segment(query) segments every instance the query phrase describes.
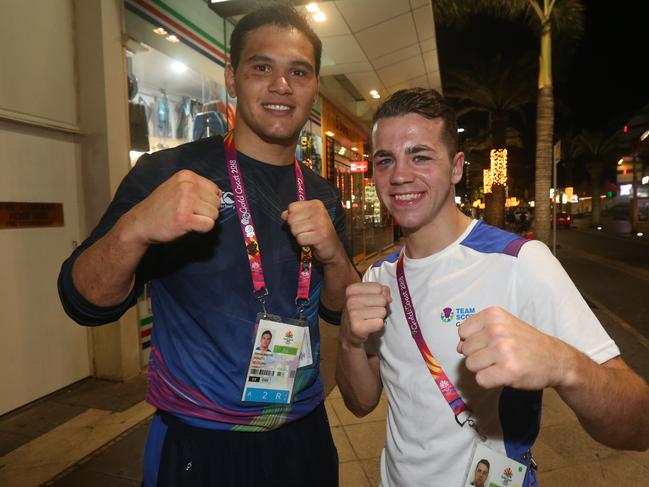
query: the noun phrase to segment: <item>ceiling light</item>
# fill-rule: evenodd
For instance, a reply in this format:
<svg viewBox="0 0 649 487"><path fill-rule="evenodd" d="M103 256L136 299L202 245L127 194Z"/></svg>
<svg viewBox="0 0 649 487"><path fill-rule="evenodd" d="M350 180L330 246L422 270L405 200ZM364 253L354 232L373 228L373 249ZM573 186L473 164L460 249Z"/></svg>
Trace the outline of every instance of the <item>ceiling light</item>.
<svg viewBox="0 0 649 487"><path fill-rule="evenodd" d="M163 27L159 27L154 29L153 28L153 32L157 34L162 36L163 35L167 35L168 33Z"/></svg>
<svg viewBox="0 0 649 487"><path fill-rule="evenodd" d="M168 41L172 43L176 43L180 42L180 41L176 35L170 34L172 35L167 36L166 39Z"/></svg>
<svg viewBox="0 0 649 487"><path fill-rule="evenodd" d="M370 92L369 92L371 96L375 96L379 94L378 91L373 89L374 90L370 90Z"/></svg>
<svg viewBox="0 0 649 487"><path fill-rule="evenodd" d="M638 232L635 234L639 237L642 237L644 235L643 232Z"/></svg>
<svg viewBox="0 0 649 487"><path fill-rule="evenodd" d="M326 131L325 134L326 135L330 137L334 137L334 132L330 131Z"/></svg>
<svg viewBox="0 0 649 487"><path fill-rule="evenodd" d="M458 133L462 133L466 130L464 128L460 127L457 130Z"/></svg>
<svg viewBox="0 0 649 487"><path fill-rule="evenodd" d="M351 150L356 152L359 150L355 147L351 147Z"/></svg>
<svg viewBox="0 0 649 487"><path fill-rule="evenodd" d="M187 70L187 66L182 63L178 61L174 61L171 65L171 69L175 72L178 73L182 73L186 71Z"/></svg>
<svg viewBox="0 0 649 487"><path fill-rule="evenodd" d="M324 12L319 11L315 13L314 13L312 17L314 21L318 22L322 22L326 21L327 18Z"/></svg>
<svg viewBox="0 0 649 487"><path fill-rule="evenodd" d="M617 165L621 165L624 161L623 158L620 158L617 163Z"/></svg>
<svg viewBox="0 0 649 487"><path fill-rule="evenodd" d="M640 140L643 141L648 137L649 137L649 130L647 130L641 135Z"/></svg>
<svg viewBox="0 0 649 487"><path fill-rule="evenodd" d="M319 11L319 7L318 7L317 3L313 2L308 4L305 7L307 11L311 13L315 13Z"/></svg>

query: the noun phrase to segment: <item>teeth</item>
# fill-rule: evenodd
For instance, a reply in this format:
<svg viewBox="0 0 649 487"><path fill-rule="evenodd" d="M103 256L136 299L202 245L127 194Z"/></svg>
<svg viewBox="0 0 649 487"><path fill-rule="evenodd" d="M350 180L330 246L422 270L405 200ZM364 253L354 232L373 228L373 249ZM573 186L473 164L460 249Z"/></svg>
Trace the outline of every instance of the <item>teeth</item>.
<svg viewBox="0 0 649 487"><path fill-rule="evenodd" d="M421 193L409 193L405 194L398 194L394 195L395 199L401 201L408 201L412 200L417 199L420 197Z"/></svg>
<svg viewBox="0 0 649 487"><path fill-rule="evenodd" d="M264 106L266 107L273 110L285 111L290 109L290 107L284 105L268 104Z"/></svg>

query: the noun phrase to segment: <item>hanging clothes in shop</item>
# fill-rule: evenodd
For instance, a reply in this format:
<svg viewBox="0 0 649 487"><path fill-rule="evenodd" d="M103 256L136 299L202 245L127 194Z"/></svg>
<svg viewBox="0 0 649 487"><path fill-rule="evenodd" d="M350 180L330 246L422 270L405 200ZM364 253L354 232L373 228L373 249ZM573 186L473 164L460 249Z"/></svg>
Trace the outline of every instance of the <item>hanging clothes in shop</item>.
<svg viewBox="0 0 649 487"><path fill-rule="evenodd" d="M146 113L146 105L130 101L129 106L130 142L130 149L135 151L146 152L150 151L148 123Z"/></svg>
<svg viewBox="0 0 649 487"><path fill-rule="evenodd" d="M188 96L185 96L176 106L176 110L178 121L176 132L176 138L188 141L190 138L190 126L193 120L192 111L192 104L193 100Z"/></svg>
<svg viewBox="0 0 649 487"><path fill-rule="evenodd" d="M197 114L197 115L194 121L193 140L196 140L216 135L222 135L226 133L228 129L226 120L224 115L216 111L208 111Z"/></svg>
<svg viewBox="0 0 649 487"><path fill-rule="evenodd" d="M171 137L171 129L168 98L165 90L161 88L161 96L156 97L155 103L157 120L156 121L157 136L164 139Z"/></svg>

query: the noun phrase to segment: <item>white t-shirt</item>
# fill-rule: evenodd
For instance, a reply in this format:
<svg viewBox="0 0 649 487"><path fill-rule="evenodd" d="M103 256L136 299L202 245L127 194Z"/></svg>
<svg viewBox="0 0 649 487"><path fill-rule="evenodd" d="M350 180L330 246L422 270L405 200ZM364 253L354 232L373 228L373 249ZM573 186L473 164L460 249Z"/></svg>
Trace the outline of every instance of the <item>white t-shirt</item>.
<svg viewBox="0 0 649 487"><path fill-rule="evenodd" d="M473 373L465 369L463 356L455 351L459 340L457 327L461 321L489 306L499 306L545 333L559 338L601 363L619 355L619 350L604 330L564 270L545 245L537 241L528 241L479 221L473 221L462 235L445 249L429 257L418 259L404 258L404 271L423 338L476 418L481 430L487 437L487 446L516 459L530 448L538 433L541 408L541 392L520 391L509 388L484 389L476 384ZM363 281L379 282L390 287L392 299L389 315L383 333L372 335L366 344L367 352L379 355L381 376L388 398L387 439L381 458L381 479L383 487L460 487L466 477L476 432L467 425L460 427L428 370L407 325L396 283L397 252L367 270Z"/></svg>

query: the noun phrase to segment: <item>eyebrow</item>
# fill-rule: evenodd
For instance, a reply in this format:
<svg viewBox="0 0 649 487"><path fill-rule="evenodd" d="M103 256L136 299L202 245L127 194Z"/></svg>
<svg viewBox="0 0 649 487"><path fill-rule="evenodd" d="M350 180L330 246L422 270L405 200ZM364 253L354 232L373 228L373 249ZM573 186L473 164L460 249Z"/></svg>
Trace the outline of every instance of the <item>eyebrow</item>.
<svg viewBox="0 0 649 487"><path fill-rule="evenodd" d="M422 152L428 151L435 152L434 149L424 144L420 144L418 145L410 146L406 148L405 153L408 155L416 154ZM393 152L389 150L385 149L380 149L373 153L373 157L393 157Z"/></svg>
<svg viewBox="0 0 649 487"><path fill-rule="evenodd" d="M273 63L277 61L275 59L269 56L261 54L254 54L247 58L246 62L251 63L261 62L268 63ZM315 71L314 66L310 63L306 61L298 60L294 60L289 63L291 67L299 67L303 69L311 71Z"/></svg>
<svg viewBox="0 0 649 487"><path fill-rule="evenodd" d="M383 149L380 149L373 153L372 157L374 158L381 157L392 157L393 155L392 151L387 150Z"/></svg>
<svg viewBox="0 0 649 487"><path fill-rule="evenodd" d="M421 145L417 145L408 147L405 152L407 155L416 154L420 152L430 151L434 152L434 149L426 145L422 144Z"/></svg>

